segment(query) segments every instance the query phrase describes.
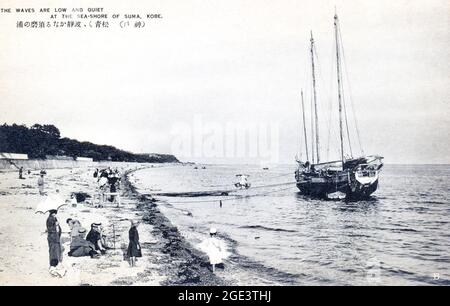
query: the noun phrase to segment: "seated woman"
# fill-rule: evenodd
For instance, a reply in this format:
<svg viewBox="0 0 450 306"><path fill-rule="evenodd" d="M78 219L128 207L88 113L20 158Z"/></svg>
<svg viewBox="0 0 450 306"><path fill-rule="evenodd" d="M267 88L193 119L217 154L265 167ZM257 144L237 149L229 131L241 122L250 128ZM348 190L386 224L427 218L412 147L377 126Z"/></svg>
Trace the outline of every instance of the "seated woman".
<svg viewBox="0 0 450 306"><path fill-rule="evenodd" d="M70 229L70 235L71 241L74 237L79 236L79 229L82 229L81 223L77 220L69 218L66 221Z"/></svg>
<svg viewBox="0 0 450 306"><path fill-rule="evenodd" d="M70 250L68 254L70 256L76 257L91 256L91 258L95 258L99 256L99 255L95 249L95 245L90 242L84 239L86 233L86 229L82 228L81 228L79 229L78 230L78 235L73 237L70 246Z"/></svg>
<svg viewBox="0 0 450 306"><path fill-rule="evenodd" d="M101 254L105 254L106 252L106 245L105 240L102 233L101 223L92 223L91 225L91 229L86 238L86 240L90 242L95 246L95 250L101 252Z"/></svg>

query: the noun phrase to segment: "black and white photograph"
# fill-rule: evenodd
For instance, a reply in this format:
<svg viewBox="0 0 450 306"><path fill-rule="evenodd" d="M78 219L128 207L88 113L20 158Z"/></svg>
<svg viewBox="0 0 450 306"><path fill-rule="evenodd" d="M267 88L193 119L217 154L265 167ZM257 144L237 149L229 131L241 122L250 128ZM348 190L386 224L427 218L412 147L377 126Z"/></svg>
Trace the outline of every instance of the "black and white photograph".
<svg viewBox="0 0 450 306"><path fill-rule="evenodd" d="M0 286L159 286L180 288L173 300L209 303L214 300L271 302L275 297L270 287L317 286L450 286L450 2L446 0L279 0L133 0L1 0L0 5ZM212 288L238 287L215 296L206 292ZM205 288L201 295L183 288ZM243 286L255 289L238 291Z"/></svg>

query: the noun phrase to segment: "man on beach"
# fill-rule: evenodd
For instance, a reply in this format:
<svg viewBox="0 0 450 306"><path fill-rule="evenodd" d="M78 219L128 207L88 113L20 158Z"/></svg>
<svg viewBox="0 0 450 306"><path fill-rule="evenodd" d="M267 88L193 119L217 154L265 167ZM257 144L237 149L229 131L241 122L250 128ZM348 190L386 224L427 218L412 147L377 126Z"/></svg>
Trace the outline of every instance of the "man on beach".
<svg viewBox="0 0 450 306"><path fill-rule="evenodd" d="M108 183L110 190L111 195L109 199L110 202L114 202L115 204L117 201L117 197L113 194L117 193L117 189L119 184L120 178L120 176L118 171L117 168L114 172L110 171L112 172L108 175Z"/></svg>
<svg viewBox="0 0 450 306"><path fill-rule="evenodd" d="M38 184L39 192L40 195L45 195L44 188L44 174L41 172L40 176L37 183Z"/></svg>

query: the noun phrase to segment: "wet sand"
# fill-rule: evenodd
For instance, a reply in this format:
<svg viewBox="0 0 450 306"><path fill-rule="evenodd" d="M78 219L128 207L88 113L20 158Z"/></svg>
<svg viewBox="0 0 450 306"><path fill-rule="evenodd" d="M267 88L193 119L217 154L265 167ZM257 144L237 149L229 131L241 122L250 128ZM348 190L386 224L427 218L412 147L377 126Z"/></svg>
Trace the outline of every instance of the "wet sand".
<svg viewBox="0 0 450 306"><path fill-rule="evenodd" d="M61 278L51 276L48 271L48 248L45 227L47 215L35 214L35 207L44 197L39 195L37 187L38 172L34 171L31 175L26 174L23 180L19 179L17 172L0 172L0 244L2 252L0 259L0 285L221 285L227 283L210 272L205 255L193 248L163 214L158 210L158 202L150 196L140 195L127 180L127 175L136 169L135 165L126 169L125 165L121 170L123 174L120 191L122 202L119 208L108 202L102 209L85 202L91 202L92 198L83 203L78 203L76 207L69 204L60 208L57 216L63 231L62 240L64 248L63 263L68 272ZM87 257L76 258L68 256L69 246L69 229L65 221L68 218L78 219L87 230L93 222L101 222L111 243L115 232L115 248L110 250L98 259ZM93 169L57 169L47 171L46 180L46 193L53 194L58 190L61 197L69 201L71 192L81 192L93 196L96 192L96 180L92 177ZM137 267L130 268L128 262L123 260L123 251L128 244L128 232L130 225L130 219L141 220L139 231L143 257L138 259Z"/></svg>

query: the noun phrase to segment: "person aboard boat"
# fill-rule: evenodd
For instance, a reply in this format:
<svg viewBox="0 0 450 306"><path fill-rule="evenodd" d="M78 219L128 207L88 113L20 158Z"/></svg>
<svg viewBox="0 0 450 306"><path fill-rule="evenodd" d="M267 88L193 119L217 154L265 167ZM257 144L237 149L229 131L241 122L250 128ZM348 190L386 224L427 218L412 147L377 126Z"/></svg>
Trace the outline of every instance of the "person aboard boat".
<svg viewBox="0 0 450 306"><path fill-rule="evenodd" d="M235 175L240 178L239 182L235 184L236 187L241 188L246 188L246 189L250 187L251 185L248 181L248 175L242 174L238 174L240 175Z"/></svg>
<svg viewBox="0 0 450 306"><path fill-rule="evenodd" d="M248 176L242 175L240 180L240 184L244 186L248 184L247 177Z"/></svg>
<svg viewBox="0 0 450 306"><path fill-rule="evenodd" d="M304 169L305 167L305 172L309 172L310 170L310 163L311 162L307 161L303 164Z"/></svg>

